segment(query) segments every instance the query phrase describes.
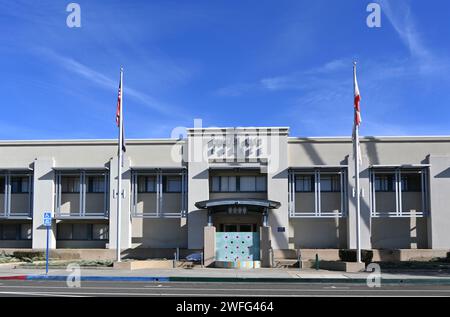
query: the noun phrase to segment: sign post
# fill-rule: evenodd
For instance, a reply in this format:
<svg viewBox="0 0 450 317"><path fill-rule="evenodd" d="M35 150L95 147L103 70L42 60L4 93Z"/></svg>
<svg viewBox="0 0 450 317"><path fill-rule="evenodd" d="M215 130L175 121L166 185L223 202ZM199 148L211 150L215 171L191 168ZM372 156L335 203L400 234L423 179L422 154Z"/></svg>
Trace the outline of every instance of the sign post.
<svg viewBox="0 0 450 317"><path fill-rule="evenodd" d="M44 225L46 228L47 233L46 250L46 275L48 275L49 265L49 234L52 223L52 217L51 212L44 212L44 217L43 219Z"/></svg>

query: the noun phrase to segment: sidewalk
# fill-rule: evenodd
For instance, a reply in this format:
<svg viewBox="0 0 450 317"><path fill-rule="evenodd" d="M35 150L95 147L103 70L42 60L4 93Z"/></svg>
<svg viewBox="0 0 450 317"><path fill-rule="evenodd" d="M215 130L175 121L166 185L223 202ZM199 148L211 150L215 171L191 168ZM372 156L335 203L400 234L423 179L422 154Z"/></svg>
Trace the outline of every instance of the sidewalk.
<svg viewBox="0 0 450 317"><path fill-rule="evenodd" d="M109 268L81 268L81 280L126 281L194 282L238 282L309 283L366 283L369 272L349 273L332 271L305 269L301 270L289 269L249 269L245 270L231 269L201 268L185 269L181 268L171 269L120 270ZM408 283L431 284L450 284L450 274L439 274L435 272L417 272L391 273L381 273L381 283L402 284ZM45 277L45 270L39 269L22 269L0 268L0 280L5 279L40 280L44 279L65 280L73 272L60 269L50 269L49 275Z"/></svg>

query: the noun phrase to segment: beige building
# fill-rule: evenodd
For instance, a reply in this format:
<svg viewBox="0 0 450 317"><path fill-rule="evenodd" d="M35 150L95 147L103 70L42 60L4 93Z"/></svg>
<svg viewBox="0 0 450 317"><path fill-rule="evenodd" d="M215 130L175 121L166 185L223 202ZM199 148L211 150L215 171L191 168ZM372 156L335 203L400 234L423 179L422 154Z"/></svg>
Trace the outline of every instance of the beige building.
<svg viewBox="0 0 450 317"><path fill-rule="evenodd" d="M356 218L352 145L351 138L306 138L290 137L288 128L240 128L188 129L186 139L128 140L123 169L121 232L120 241L124 250L142 250L151 255L172 254L174 249L203 250L206 227L214 227L214 234L230 232L260 233L268 238L263 244L275 252L283 250L356 248ZM55 141L0 141L0 248L45 248L46 232L43 222L43 213L50 210L54 217L50 242L51 248L116 248L117 162L117 140L59 140ZM450 249L450 137L363 137L361 141L362 160L361 173L361 245L367 249Z"/></svg>

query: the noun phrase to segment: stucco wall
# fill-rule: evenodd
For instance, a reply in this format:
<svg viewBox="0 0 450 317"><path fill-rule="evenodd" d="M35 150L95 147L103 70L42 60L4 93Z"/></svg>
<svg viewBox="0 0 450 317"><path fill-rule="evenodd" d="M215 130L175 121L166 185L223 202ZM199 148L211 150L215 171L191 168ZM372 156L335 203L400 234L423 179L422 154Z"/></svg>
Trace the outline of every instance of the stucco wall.
<svg viewBox="0 0 450 317"><path fill-rule="evenodd" d="M160 248L187 248L187 226L183 224L182 219L154 219L132 218L132 241L133 247Z"/></svg>
<svg viewBox="0 0 450 317"><path fill-rule="evenodd" d="M293 243L295 248L306 248L310 249L321 248L327 249L328 248L345 248L347 241L347 233L346 218L299 218L299 219L290 219L290 242Z"/></svg>
<svg viewBox="0 0 450 317"><path fill-rule="evenodd" d="M373 218L371 227L372 239L372 244L373 248L388 249L407 249L414 248L422 249L428 247L427 234L427 218Z"/></svg>

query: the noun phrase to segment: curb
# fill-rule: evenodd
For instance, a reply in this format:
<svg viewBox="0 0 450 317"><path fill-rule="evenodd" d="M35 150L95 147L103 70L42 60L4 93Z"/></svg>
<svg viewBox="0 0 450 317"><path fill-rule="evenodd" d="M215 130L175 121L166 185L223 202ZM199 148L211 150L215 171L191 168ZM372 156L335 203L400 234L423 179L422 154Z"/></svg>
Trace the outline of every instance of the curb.
<svg viewBox="0 0 450 317"><path fill-rule="evenodd" d="M321 284L367 284L366 278L358 278L354 279L348 278L264 278L233 278L199 277L163 277L141 276L81 276L79 281L104 281L127 282L179 282L232 283L241 283L245 282L258 283L297 283L310 284L314 283ZM390 285L407 284L450 285L450 278L417 278L415 279L381 279L381 284ZM63 275L19 275L15 276L0 276L0 280L18 280L37 281L41 280L60 281L66 281L69 276Z"/></svg>
<svg viewBox="0 0 450 317"><path fill-rule="evenodd" d="M141 282L169 282L169 278L165 277L129 276L80 276L80 281L112 281ZM62 275L19 275L17 276L1 276L0 280L19 280L36 281L40 280L61 281L65 281L70 278L70 276Z"/></svg>

